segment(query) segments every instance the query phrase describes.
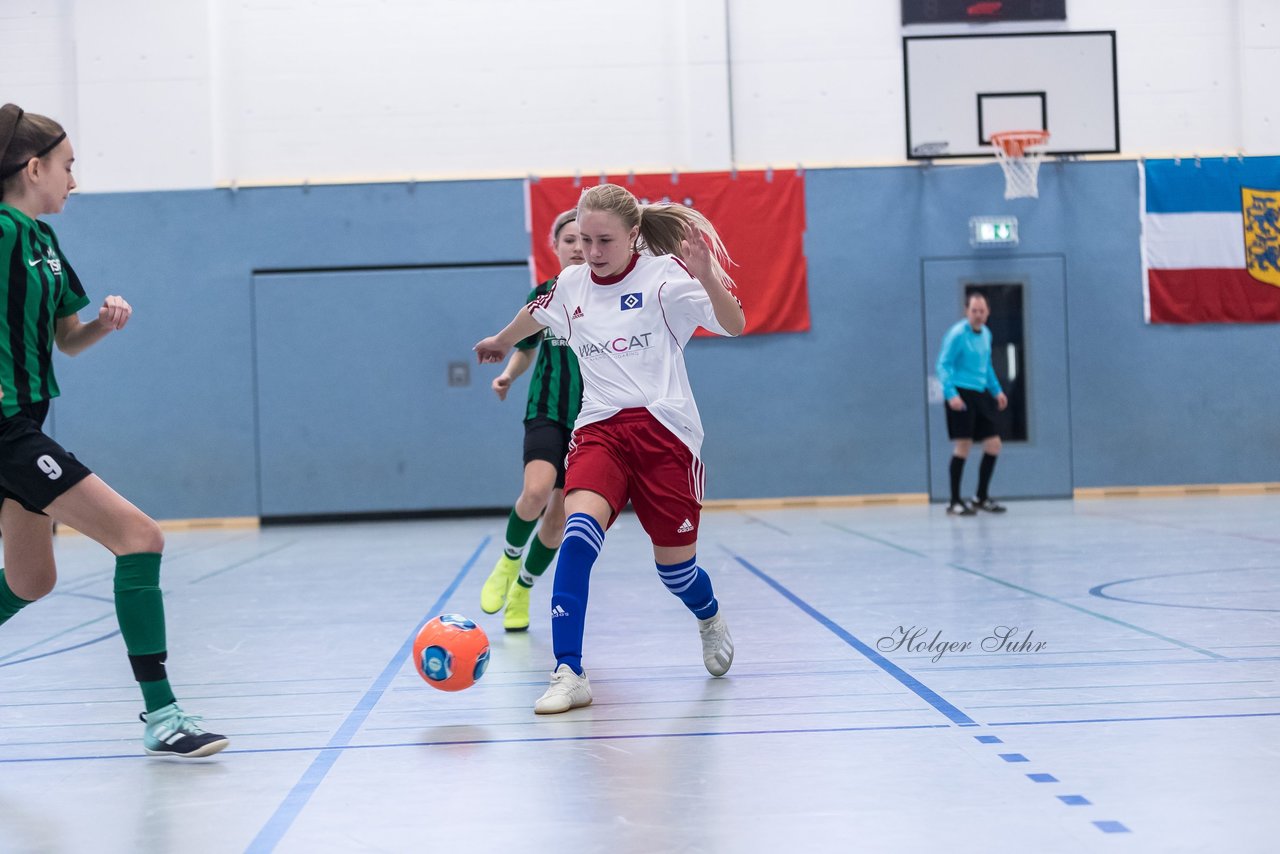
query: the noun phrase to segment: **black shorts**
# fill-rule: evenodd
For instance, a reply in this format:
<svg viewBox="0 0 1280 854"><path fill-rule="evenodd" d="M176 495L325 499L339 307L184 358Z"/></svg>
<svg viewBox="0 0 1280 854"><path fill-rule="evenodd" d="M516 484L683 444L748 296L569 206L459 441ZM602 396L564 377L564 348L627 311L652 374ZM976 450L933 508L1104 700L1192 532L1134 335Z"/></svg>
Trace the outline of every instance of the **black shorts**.
<svg viewBox="0 0 1280 854"><path fill-rule="evenodd" d="M525 421L525 432L523 461L526 465L533 460L542 460L554 465L556 469L555 488L563 488L565 481L565 461L568 451L572 430L549 418L538 417Z"/></svg>
<svg viewBox="0 0 1280 854"><path fill-rule="evenodd" d="M951 440L965 440L982 441L988 438L1000 436L999 413L995 399L985 391L978 391L960 387L957 390L965 405L965 409L960 411L953 410L944 400L948 434Z"/></svg>
<svg viewBox="0 0 1280 854"><path fill-rule="evenodd" d="M54 501L92 473L69 452L41 430L50 405L45 401L39 403L24 405L18 413L10 417L0 418L0 502L7 499L15 500L29 512L40 514Z"/></svg>

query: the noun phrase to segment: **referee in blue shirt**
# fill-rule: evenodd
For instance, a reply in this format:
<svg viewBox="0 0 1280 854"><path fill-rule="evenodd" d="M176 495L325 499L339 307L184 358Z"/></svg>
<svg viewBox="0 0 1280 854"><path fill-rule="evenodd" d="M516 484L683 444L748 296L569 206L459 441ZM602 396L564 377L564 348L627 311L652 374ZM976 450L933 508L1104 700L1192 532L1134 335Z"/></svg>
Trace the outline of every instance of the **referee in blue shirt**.
<svg viewBox="0 0 1280 854"><path fill-rule="evenodd" d="M946 512L950 515L973 516L980 510L993 513L1004 513L1006 508L989 498L989 485L1002 445L995 411L1006 409L1008 402L994 370L991 355L991 334L985 325L990 312L987 300L981 293L973 292L966 298L966 318L953 325L945 335L936 367L936 372L945 396L948 434L954 445L950 468L950 502ZM965 462L974 441L981 441L984 455L980 465L977 495L970 503L960 498L960 486Z"/></svg>

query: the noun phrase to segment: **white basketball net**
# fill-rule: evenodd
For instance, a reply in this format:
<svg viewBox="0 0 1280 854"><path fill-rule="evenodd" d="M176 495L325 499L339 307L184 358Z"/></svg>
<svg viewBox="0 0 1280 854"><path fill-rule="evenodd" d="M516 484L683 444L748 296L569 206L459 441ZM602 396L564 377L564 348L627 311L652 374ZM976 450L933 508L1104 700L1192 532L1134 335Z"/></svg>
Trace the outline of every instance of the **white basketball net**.
<svg viewBox="0 0 1280 854"><path fill-rule="evenodd" d="M1005 199L1038 197L1038 172L1043 156L1043 147L1048 141L1048 133L1040 131L1015 132L994 133L991 138L996 157L1004 173L1006 180Z"/></svg>

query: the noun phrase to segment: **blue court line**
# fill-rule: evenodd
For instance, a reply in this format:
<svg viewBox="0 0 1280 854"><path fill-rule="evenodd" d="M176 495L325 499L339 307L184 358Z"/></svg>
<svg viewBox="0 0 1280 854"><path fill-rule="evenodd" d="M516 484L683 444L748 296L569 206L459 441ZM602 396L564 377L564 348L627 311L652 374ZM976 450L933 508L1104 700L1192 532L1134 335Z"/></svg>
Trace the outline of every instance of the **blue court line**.
<svg viewBox="0 0 1280 854"><path fill-rule="evenodd" d="M291 679L275 679L232 681L190 682L183 680L182 684L185 689L207 688L217 686L229 686L244 687L252 685L280 685L296 683L320 683L344 681L367 681L368 675L336 677L319 676ZM91 686L73 686L24 689L23 694L28 695L40 693L82 693L98 691L127 691L132 697L134 688L118 684ZM225 697L257 696L256 695L215 695L220 698Z"/></svg>
<svg viewBox="0 0 1280 854"><path fill-rule="evenodd" d="M948 724L917 724L913 725L878 725L855 727L802 728L760 730L706 731L683 733L641 733L604 735L525 737L521 738L424 741L331 746L312 746L284 748L237 749L223 751L219 756L247 754L273 754L321 751L339 753L346 751L432 747L476 746L493 745L691 738L706 738L728 736L796 735L921 730L950 729ZM0 759L0 764L7 764L128 759L145 760L149 758L140 753Z"/></svg>
<svg viewBox="0 0 1280 854"><path fill-rule="evenodd" d="M1094 586L1088 591L1090 595L1115 601L1158 607L1162 607L1222 611L1233 611L1275 613L1280 612L1279 608L1254 608L1200 605L1160 602L1122 597L1104 592L1108 587L1140 581L1155 579L1174 578L1193 575L1208 574L1219 574L1232 572L1266 570L1275 569L1275 567L1239 567L1235 568L1215 569L1176 573L1165 573L1118 580Z"/></svg>
<svg viewBox="0 0 1280 854"><path fill-rule="evenodd" d="M114 573L114 569L96 572L81 578L71 586L65 588L60 592L73 592L93 585L106 578L112 577Z"/></svg>
<svg viewBox="0 0 1280 854"><path fill-rule="evenodd" d="M1124 825L1117 821L1094 821L1093 823L1100 830L1106 833L1127 833L1131 831Z"/></svg>
<svg viewBox="0 0 1280 854"><path fill-rule="evenodd" d="M1224 659L1228 657L1141 627L1123 620L1112 617L1057 598L954 563L947 562L947 566L1030 595L1047 600L1076 611L1166 642L1214 659Z"/></svg>
<svg viewBox="0 0 1280 854"><path fill-rule="evenodd" d="M787 536L792 536L791 532L784 529L765 520L743 512L744 517L754 523L758 524Z"/></svg>
<svg viewBox="0 0 1280 854"><path fill-rule="evenodd" d="M120 630L118 629L93 639L69 646L53 650L28 657L0 663L0 668L12 666L83 648L107 640L120 634Z"/></svg>
<svg viewBox="0 0 1280 854"><path fill-rule="evenodd" d="M109 613L61 631L21 648L0 656L0 662L5 662L9 659L83 628L113 617L114 611ZM0 667L9 665L0 663ZM13 665L19 662L8 662ZM33 658L45 657L40 655Z"/></svg>
<svg viewBox="0 0 1280 854"><path fill-rule="evenodd" d="M296 544L298 540L292 540L274 548L259 553L250 557L196 578L188 582L190 584L195 584L229 571L283 550Z"/></svg>
<svg viewBox="0 0 1280 854"><path fill-rule="evenodd" d="M950 693L971 693L975 692L988 693L1013 692L1057 691L1103 690L1116 689L1130 689L1142 687L1180 687L1216 685L1270 684L1275 681L1267 678L1257 680L1236 680L1188 681L1148 683L1125 683L1078 685L1040 686L1022 686L1003 688L986 688L952 689Z"/></svg>
<svg viewBox="0 0 1280 854"><path fill-rule="evenodd" d="M920 670L941 672L947 671L1032 669L1117 667L1189 665L1214 665L1270 662L1280 660L1280 656L1260 656L1258 657L1220 657L1212 659L1199 658L1195 659L1150 659L1119 661L1042 662L1038 663L979 665L920 666Z"/></svg>
<svg viewBox="0 0 1280 854"><path fill-rule="evenodd" d="M1024 726L1093 723L1134 722L1224 719L1231 719L1261 717L1280 717L1280 712L1264 712L1260 713L1232 713L1188 715L1152 716L1142 716L1113 718L1074 719L1031 721L988 722L985 726Z"/></svg>
<svg viewBox="0 0 1280 854"><path fill-rule="evenodd" d="M87 584L82 584L65 590L55 591L53 595L68 596L113 604L113 609L111 613L61 631L25 647L0 656L0 668L24 663L75 650L104 641L120 634L118 630L87 641L36 655L10 661L9 659L85 627L109 618L114 615L114 600L89 594L75 592L80 588L91 585L102 579L96 578ZM193 584L273 553L295 544L296 540L195 579L188 583ZM112 573L108 572L100 575L107 576Z"/></svg>
<svg viewBox="0 0 1280 854"><path fill-rule="evenodd" d="M335 689L311 691L307 690L288 690L275 693L263 693L228 695L220 694L210 695L183 694L183 702L206 700L237 699L257 699L272 697L313 697L325 695L350 695L350 690ZM86 700L65 700L38 702L0 703L0 709L17 708L71 706L82 706L89 702L96 705L117 704L133 704L138 702L136 697ZM220 717L220 721L236 720L236 718ZM294 717L281 714L273 717Z"/></svg>
<svg viewBox="0 0 1280 854"><path fill-rule="evenodd" d="M728 714L691 714L671 716L663 716L663 720L672 721L742 720L750 718L756 718L820 716L853 716L869 714L905 714L926 711L922 708L899 708L822 710L798 712L790 711L783 713L774 711L762 712L732 712ZM366 728L365 732L391 732L410 729L421 729L422 723L392 726L371 726ZM645 722L653 719L652 715L643 715L635 717L612 716L608 719L610 723L622 723ZM507 709L524 711L527 705L504 707ZM444 724L438 728L444 728L470 725L464 724ZM508 721L500 724L504 726L527 725ZM387 715L408 714L406 710L386 713ZM553 722L547 722L542 726L550 726ZM460 713L464 710L453 710ZM788 696L787 700L795 699Z"/></svg>
<svg viewBox="0 0 1280 854"><path fill-rule="evenodd" d="M273 851L307 803L381 698L410 655L416 636L426 622L435 616L457 589L492 537L485 536L417 626L412 630L373 684L333 735L326 746L315 759L246 849L246 854Z"/></svg>
<svg viewBox="0 0 1280 854"><path fill-rule="evenodd" d="M515 744L530 743L595 741L757 735L818 734L852 732L948 729L946 724L888 725L877 726L772 730L749 730L683 733L653 733L581 736L558 736L498 739L449 740L348 745L337 747L310 746L287 748L233 749L224 751L221 756L240 754L261 754L403 748L410 747L435 747ZM984 726L1009 726L1156 721L1164 720L1227 719L1280 716L1280 712L1232 714L1041 721L1005 722L988 723ZM139 753L16 758L0 759L0 764L7 764L130 759L143 760L148 758ZM1026 775L1036 782L1059 782L1052 774L1034 773Z"/></svg>
<svg viewBox="0 0 1280 854"><path fill-rule="evenodd" d="M1113 821L1093 821L1094 825L1105 832L1129 832L1128 828L1119 822ZM1062 803L1070 806L1091 805L1090 801L1082 795L1076 794L1056 796ZM1060 782L1053 774L1042 772L1027 773L1026 778L1035 783L1056 783ZM1028 763L1032 761L1022 753L997 753L998 757L1008 763ZM975 736L976 740L982 743L1004 743L996 736Z"/></svg>
<svg viewBox="0 0 1280 854"><path fill-rule="evenodd" d="M71 596L113 604L113 612L61 631L25 647L0 656L0 668L16 665L75 650L104 641L119 634L118 630L91 640L40 654L12 661L7 660L23 653L95 623L114 616L114 600L76 592L80 588L96 583L103 578L94 578L91 582L60 591L55 591L54 595ZM273 553L295 544L296 540L195 579L188 583L193 584ZM111 572L104 572L102 576L109 576Z"/></svg>
<svg viewBox="0 0 1280 854"><path fill-rule="evenodd" d="M1118 513L1106 513L1091 511L1074 510L1075 515L1086 516L1111 520L1117 519L1142 524L1169 528L1180 531L1193 533L1213 535L1236 539L1273 544L1280 543L1280 539L1247 534L1227 532L1198 528L1167 522L1145 519Z"/></svg>
<svg viewBox="0 0 1280 854"><path fill-rule="evenodd" d="M1059 605L1166 642L1215 659L1222 659L1226 657L1124 621L1013 583L997 577L951 562L943 562L945 566L967 573L986 580ZM922 552L915 551L834 523L826 523L842 531L931 561L935 560Z"/></svg>
<svg viewBox="0 0 1280 854"><path fill-rule="evenodd" d="M117 738L99 738L25 742L9 742L4 746L12 748L27 748L32 747L63 746L77 744L97 744L110 743L117 746L121 739ZM246 733L237 731L236 735L237 739L248 737L272 737L300 735L317 736L332 732L328 727L323 729L278 731L274 732L267 731Z"/></svg>
<svg viewBox="0 0 1280 854"><path fill-rule="evenodd" d="M1008 709L1033 708L1078 707L1101 705L1133 705L1154 704L1201 703L1280 699L1280 695L1253 695L1255 696L1231 697L1139 699L1100 701L1076 701L1047 703L995 704L973 705L969 707L975 709Z"/></svg>
<svg viewBox="0 0 1280 854"><path fill-rule="evenodd" d="M978 726L977 722L880 653L857 638L789 590L780 583L742 557L722 545L721 547L741 565L864 656L953 722L962 726Z"/></svg>
<svg viewBox="0 0 1280 854"><path fill-rule="evenodd" d="M65 596L86 599L110 604L114 606L114 599L101 596L70 591L59 591L55 590L50 596Z"/></svg>

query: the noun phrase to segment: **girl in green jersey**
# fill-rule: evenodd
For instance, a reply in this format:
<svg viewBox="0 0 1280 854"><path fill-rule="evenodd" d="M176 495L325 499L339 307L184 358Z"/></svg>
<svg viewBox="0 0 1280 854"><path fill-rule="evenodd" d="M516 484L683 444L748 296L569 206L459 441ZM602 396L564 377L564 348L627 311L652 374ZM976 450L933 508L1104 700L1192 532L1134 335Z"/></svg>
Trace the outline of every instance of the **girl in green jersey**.
<svg viewBox="0 0 1280 854"><path fill-rule="evenodd" d="M145 703L143 745L148 754L191 758L208 756L227 747L228 738L206 731L177 705L166 674L167 645L159 574L164 538L158 524L120 495L41 430L51 399L59 394L51 360L53 345L73 356L127 325L132 307L118 295L107 296L93 321L83 324L76 313L90 303L76 275L64 257L52 229L37 218L60 212L76 183L71 171L75 152L60 124L7 103L0 110L0 531L3 535L4 568L0 569L0 625L54 588L57 574L52 539L55 519L87 535L111 551L115 557L114 602L121 634Z"/></svg>

